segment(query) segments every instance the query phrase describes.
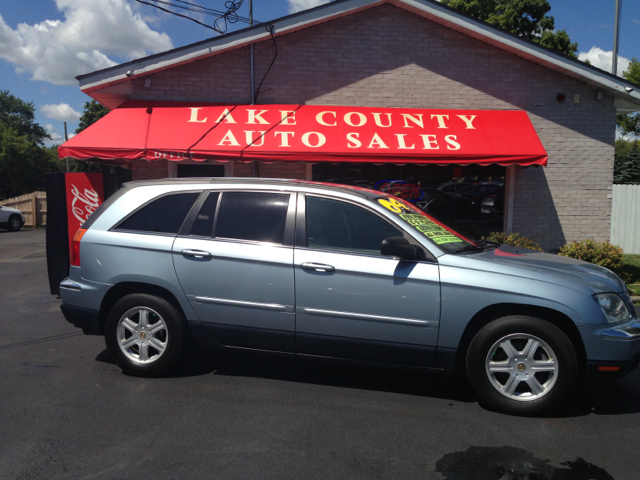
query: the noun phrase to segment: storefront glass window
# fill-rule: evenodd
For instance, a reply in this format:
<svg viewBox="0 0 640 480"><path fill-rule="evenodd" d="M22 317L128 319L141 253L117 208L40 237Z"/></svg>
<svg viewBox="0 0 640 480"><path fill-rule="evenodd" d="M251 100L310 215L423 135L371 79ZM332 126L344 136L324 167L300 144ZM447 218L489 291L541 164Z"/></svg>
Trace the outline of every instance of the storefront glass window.
<svg viewBox="0 0 640 480"><path fill-rule="evenodd" d="M313 180L318 181L359 186L373 189L402 198L428 214L435 219L472 238L479 238L493 232L503 231L506 168L496 165L487 166L427 165L406 165L361 163L363 164L343 163L334 164L322 162L313 165Z"/></svg>

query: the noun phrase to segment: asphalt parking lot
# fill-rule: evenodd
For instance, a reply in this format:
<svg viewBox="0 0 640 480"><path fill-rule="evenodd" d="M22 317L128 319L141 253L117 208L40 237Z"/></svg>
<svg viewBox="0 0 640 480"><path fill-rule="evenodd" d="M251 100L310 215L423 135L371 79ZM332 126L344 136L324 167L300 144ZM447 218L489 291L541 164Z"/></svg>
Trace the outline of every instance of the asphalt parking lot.
<svg viewBox="0 0 640 480"><path fill-rule="evenodd" d="M272 479L380 478L470 480L526 479L534 480L637 480L640 476L638 449L640 434L640 370L606 388L592 388L581 393L576 404L560 417L531 419L506 416L483 409L463 381L416 372L249 355L210 356L205 352L194 352L185 366L173 378L143 379L126 376L113 364L100 337L87 337L65 321L59 309L60 301L49 294L45 253L45 230L0 233L0 479L115 478L249 478Z"/></svg>

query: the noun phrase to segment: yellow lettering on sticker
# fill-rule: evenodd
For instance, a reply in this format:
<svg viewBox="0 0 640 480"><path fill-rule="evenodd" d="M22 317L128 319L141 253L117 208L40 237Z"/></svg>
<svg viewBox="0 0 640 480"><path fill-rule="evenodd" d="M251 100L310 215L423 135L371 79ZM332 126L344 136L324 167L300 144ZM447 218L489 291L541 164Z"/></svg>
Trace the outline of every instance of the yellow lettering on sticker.
<svg viewBox="0 0 640 480"><path fill-rule="evenodd" d="M402 203L395 199L391 198L385 199L379 199L378 202L386 208L396 213L401 213L407 209Z"/></svg>

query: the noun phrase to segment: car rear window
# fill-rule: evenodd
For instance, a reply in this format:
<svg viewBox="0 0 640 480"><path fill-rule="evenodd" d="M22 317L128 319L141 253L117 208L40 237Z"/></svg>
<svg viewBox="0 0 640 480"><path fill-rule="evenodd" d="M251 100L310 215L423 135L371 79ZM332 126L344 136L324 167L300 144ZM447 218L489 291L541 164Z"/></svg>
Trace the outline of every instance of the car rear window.
<svg viewBox="0 0 640 480"><path fill-rule="evenodd" d="M290 194L263 192L225 192L222 197L215 228L215 237L282 244Z"/></svg>
<svg viewBox="0 0 640 480"><path fill-rule="evenodd" d="M159 198L146 205L122 222L116 229L121 230L173 234L177 234L186 216L199 196L199 192L191 192L189 193L183 193L166 195Z"/></svg>

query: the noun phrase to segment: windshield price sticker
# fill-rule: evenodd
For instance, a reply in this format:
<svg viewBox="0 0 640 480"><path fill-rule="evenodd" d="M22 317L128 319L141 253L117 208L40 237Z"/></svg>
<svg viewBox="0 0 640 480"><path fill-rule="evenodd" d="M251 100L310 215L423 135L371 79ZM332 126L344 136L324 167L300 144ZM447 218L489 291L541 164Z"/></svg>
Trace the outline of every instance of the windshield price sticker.
<svg viewBox="0 0 640 480"><path fill-rule="evenodd" d="M414 226L426 236L438 244L459 242L463 242L461 240L441 226L432 221L426 217L416 214L401 214L398 216L410 224Z"/></svg>
<svg viewBox="0 0 640 480"><path fill-rule="evenodd" d="M464 241L453 234L424 215L409 213L412 209L401 202L393 198L387 198L385 199L379 199L378 202L385 207L395 213L397 213L399 217L410 225L414 227L435 243L439 244L463 242Z"/></svg>
<svg viewBox="0 0 640 480"><path fill-rule="evenodd" d="M385 199L378 199L379 203L388 209L395 213L401 213L405 212L409 210L404 204L393 198L389 198Z"/></svg>

